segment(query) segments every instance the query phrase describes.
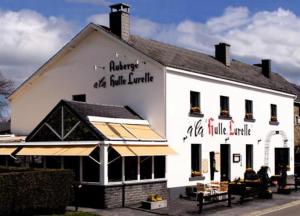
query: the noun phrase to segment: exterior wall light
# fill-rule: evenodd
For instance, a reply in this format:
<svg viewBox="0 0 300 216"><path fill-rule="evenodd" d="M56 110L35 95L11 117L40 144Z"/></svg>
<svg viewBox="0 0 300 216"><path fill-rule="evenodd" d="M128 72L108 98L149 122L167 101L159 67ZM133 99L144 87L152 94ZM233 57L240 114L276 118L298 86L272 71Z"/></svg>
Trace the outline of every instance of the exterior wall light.
<svg viewBox="0 0 300 216"><path fill-rule="evenodd" d="M226 144L229 139L229 137L228 137L226 139L225 137L225 142Z"/></svg>

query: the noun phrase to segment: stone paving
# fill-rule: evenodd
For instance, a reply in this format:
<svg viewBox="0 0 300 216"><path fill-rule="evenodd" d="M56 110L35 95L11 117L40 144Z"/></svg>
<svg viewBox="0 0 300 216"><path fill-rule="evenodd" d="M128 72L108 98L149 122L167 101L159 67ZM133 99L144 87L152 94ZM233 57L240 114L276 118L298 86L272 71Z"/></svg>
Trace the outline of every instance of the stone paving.
<svg viewBox="0 0 300 216"><path fill-rule="evenodd" d="M230 216L252 215L256 215L256 212L260 212L266 209L275 208L282 205L296 201L300 199L300 191L298 192L293 192L289 195L273 194L273 199L266 200L264 199L250 199L246 201L241 205L238 202L239 200L237 196L234 200L231 208L227 207L227 202L215 204L204 206L202 215ZM79 208L80 211L95 213L95 214L103 216L138 216L171 215L181 216L198 215L197 210L197 202L183 199L176 199L178 200L169 201L169 207L167 208L151 212L144 211L136 208L137 206L129 208L120 208L100 210L83 208ZM71 210L73 208L68 208Z"/></svg>

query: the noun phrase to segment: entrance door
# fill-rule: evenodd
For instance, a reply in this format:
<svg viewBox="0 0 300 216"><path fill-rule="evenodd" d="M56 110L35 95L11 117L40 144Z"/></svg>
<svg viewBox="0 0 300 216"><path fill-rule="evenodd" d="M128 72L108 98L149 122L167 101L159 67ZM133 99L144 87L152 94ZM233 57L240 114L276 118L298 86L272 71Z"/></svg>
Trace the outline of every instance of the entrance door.
<svg viewBox="0 0 300 216"><path fill-rule="evenodd" d="M289 165L289 158L290 160L289 153L289 148L275 148L275 173L276 175L280 174L280 170L281 166L285 166Z"/></svg>
<svg viewBox="0 0 300 216"><path fill-rule="evenodd" d="M247 144L246 147L246 168L253 168L253 145L251 144Z"/></svg>
<svg viewBox="0 0 300 216"><path fill-rule="evenodd" d="M220 153L221 161L221 181L229 181L230 179L230 145L228 144L221 144L221 149Z"/></svg>

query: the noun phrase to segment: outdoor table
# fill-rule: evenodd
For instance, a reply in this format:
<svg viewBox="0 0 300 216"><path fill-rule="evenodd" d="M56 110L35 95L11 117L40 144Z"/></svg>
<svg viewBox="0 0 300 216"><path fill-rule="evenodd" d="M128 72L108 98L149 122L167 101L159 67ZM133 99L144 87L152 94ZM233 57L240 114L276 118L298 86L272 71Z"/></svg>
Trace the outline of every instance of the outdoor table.
<svg viewBox="0 0 300 216"><path fill-rule="evenodd" d="M215 203L228 201L228 207L231 207L231 195L228 191L226 192L215 191L213 194L209 193L201 192L198 193L198 213L200 214L202 213L203 205L211 204ZM224 198L225 197L227 198Z"/></svg>

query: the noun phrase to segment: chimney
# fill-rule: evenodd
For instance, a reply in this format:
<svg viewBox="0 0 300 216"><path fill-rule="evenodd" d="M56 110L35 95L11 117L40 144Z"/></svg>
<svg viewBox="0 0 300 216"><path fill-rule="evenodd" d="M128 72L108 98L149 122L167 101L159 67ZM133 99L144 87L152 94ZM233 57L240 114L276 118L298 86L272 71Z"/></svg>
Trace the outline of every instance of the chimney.
<svg viewBox="0 0 300 216"><path fill-rule="evenodd" d="M126 41L130 40L129 39L130 21L129 10L130 6L122 3L118 3L120 4L115 4L110 6L111 10L109 18L110 20L110 28L111 32L118 36L122 39Z"/></svg>
<svg viewBox="0 0 300 216"><path fill-rule="evenodd" d="M230 65L231 60L230 59L230 45L225 43L220 43L216 45L215 46L215 57L216 59L224 64L229 67Z"/></svg>
<svg viewBox="0 0 300 216"><path fill-rule="evenodd" d="M262 73L265 77L270 78L271 72L271 60L269 59L262 59L261 64L262 69Z"/></svg>

